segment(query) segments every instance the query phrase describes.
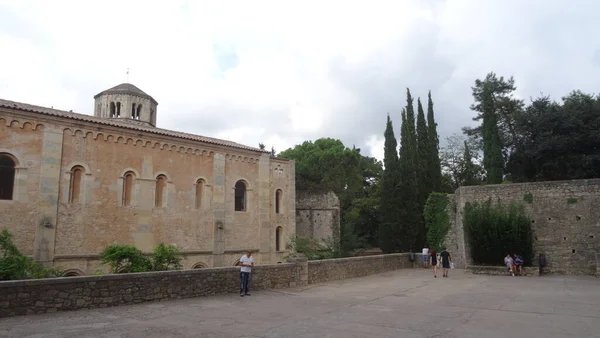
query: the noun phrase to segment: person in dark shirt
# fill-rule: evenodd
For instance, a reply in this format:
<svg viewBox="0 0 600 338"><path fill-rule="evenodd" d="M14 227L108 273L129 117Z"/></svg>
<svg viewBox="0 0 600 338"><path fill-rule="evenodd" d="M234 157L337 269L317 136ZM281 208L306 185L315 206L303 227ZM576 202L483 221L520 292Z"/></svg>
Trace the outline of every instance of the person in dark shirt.
<svg viewBox="0 0 600 338"><path fill-rule="evenodd" d="M448 272L450 268L451 256L448 251L444 248L440 255L441 257L442 264L443 270L443 277L448 277Z"/></svg>
<svg viewBox="0 0 600 338"><path fill-rule="evenodd" d="M523 257L518 254L515 253L514 256L514 260L516 271L514 272L518 275L522 276L523 272L523 266L524 262Z"/></svg>
<svg viewBox="0 0 600 338"><path fill-rule="evenodd" d="M434 277L435 278L437 278L437 270L438 266L437 253L435 249L432 249L430 252L431 261L431 265L433 269Z"/></svg>

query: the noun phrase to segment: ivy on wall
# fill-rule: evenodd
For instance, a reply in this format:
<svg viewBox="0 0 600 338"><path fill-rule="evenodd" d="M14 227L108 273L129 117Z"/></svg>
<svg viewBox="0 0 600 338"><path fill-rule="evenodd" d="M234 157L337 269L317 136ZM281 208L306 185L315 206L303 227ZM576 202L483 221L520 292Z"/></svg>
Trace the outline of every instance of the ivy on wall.
<svg viewBox="0 0 600 338"><path fill-rule="evenodd" d="M531 222L525 213L523 205L513 203L507 206L492 204L491 199L483 203L469 203L465 204L463 223L468 239L472 259L475 264L488 265L503 265L503 259L508 254L520 254L524 258L526 266L532 263L532 237Z"/></svg>
<svg viewBox="0 0 600 338"><path fill-rule="evenodd" d="M449 197L444 193L433 192L429 196L424 207L424 218L428 229L427 234L427 240L429 244L429 247L438 251L442 250L444 245L444 239L450 228L450 221L447 209L450 202Z"/></svg>

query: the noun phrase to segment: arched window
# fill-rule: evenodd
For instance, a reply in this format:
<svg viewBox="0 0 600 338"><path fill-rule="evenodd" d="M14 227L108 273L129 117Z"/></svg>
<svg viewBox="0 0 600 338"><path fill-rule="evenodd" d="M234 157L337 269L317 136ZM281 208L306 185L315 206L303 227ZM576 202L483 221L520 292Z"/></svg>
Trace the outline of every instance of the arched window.
<svg viewBox="0 0 600 338"><path fill-rule="evenodd" d="M16 162L10 155L6 154L0 154L0 200L13 200L13 194L15 181L16 167Z"/></svg>
<svg viewBox="0 0 600 338"><path fill-rule="evenodd" d="M110 117L112 118L116 117L116 106L114 102L111 102L110 105Z"/></svg>
<svg viewBox="0 0 600 338"><path fill-rule="evenodd" d="M192 269L200 269L207 268L207 265L202 262L199 262L195 264L192 267Z"/></svg>
<svg viewBox="0 0 600 338"><path fill-rule="evenodd" d="M121 105L120 101L119 103L118 101L116 104L116 117L120 117Z"/></svg>
<svg viewBox="0 0 600 338"><path fill-rule="evenodd" d="M195 205L196 209L201 209L202 205L204 190L205 183L203 179L199 179L196 183L195 192Z"/></svg>
<svg viewBox="0 0 600 338"><path fill-rule="evenodd" d="M139 120L140 120L140 117L142 106L141 104L138 104L136 110L136 119Z"/></svg>
<svg viewBox="0 0 600 338"><path fill-rule="evenodd" d="M162 207L163 205L163 199L167 181L167 179L165 175L159 175L156 180L155 195L155 207Z"/></svg>
<svg viewBox="0 0 600 338"><path fill-rule="evenodd" d="M125 173L124 177L123 188L123 192L122 205L125 206L132 206L133 186L135 178L135 174L133 172L129 171L129 172Z"/></svg>
<svg viewBox="0 0 600 338"><path fill-rule="evenodd" d="M134 119L136 118L136 104L134 103L132 103L131 114L131 118Z"/></svg>
<svg viewBox="0 0 600 338"><path fill-rule="evenodd" d="M276 228L276 236L275 241L276 239L275 247L276 245L276 251L281 251L281 243L282 231L282 227L280 226Z"/></svg>
<svg viewBox="0 0 600 338"><path fill-rule="evenodd" d="M69 195L69 203L76 204L80 202L81 189L83 176L85 172L84 168L80 166L74 166L71 170L70 176L71 176L70 180Z"/></svg>
<svg viewBox="0 0 600 338"><path fill-rule="evenodd" d="M247 197L247 189L246 185L244 181L241 180L235 183L235 211L246 211Z"/></svg>
<svg viewBox="0 0 600 338"><path fill-rule="evenodd" d="M275 211L277 214L281 213L281 205L282 195L283 193L281 189L277 189L276 191L275 198Z"/></svg>

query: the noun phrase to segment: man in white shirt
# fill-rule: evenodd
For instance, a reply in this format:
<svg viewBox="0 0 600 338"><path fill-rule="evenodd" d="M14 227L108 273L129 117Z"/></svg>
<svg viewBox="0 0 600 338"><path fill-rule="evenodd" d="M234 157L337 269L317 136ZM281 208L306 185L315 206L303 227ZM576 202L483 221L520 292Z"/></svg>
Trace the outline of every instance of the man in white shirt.
<svg viewBox="0 0 600 338"><path fill-rule="evenodd" d="M422 249L423 267L426 268L428 267L429 257L429 249L427 244L425 244L423 249Z"/></svg>
<svg viewBox="0 0 600 338"><path fill-rule="evenodd" d="M252 253L249 249L246 254L241 257L238 264L241 266L240 279L240 296L242 297L245 295L250 296L250 285L251 277L250 279L251 270L254 265L254 258L252 257Z"/></svg>

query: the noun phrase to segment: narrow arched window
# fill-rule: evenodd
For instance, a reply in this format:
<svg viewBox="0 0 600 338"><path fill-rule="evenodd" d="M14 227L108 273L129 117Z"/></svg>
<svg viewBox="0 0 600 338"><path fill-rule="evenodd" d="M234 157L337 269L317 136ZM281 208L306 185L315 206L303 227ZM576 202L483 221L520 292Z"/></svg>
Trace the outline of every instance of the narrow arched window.
<svg viewBox="0 0 600 338"><path fill-rule="evenodd" d="M121 105L120 101L119 103L118 101L116 104L116 117L120 117Z"/></svg>
<svg viewBox="0 0 600 338"><path fill-rule="evenodd" d="M201 179L200 179L196 182L195 197L195 205L196 209L201 209L204 191L205 182Z"/></svg>
<svg viewBox="0 0 600 338"><path fill-rule="evenodd" d="M16 167L16 162L10 155L6 154L0 154L0 200L13 200L13 194L15 181Z"/></svg>
<svg viewBox="0 0 600 338"><path fill-rule="evenodd" d="M235 211L246 211L247 195L247 188L245 182L240 180L241 181L236 182L235 187Z"/></svg>
<svg viewBox="0 0 600 338"><path fill-rule="evenodd" d="M129 171L124 176L123 188L123 192L122 205L127 206L132 206L133 186L135 178L135 174L133 172Z"/></svg>
<svg viewBox="0 0 600 338"><path fill-rule="evenodd" d="M166 187L167 179L165 175L159 175L156 180L155 195L155 207L162 207L163 205L164 193L166 189L165 190Z"/></svg>
<svg viewBox="0 0 600 338"><path fill-rule="evenodd" d="M110 117L112 118L116 117L116 106L114 102L111 102L110 105Z"/></svg>
<svg viewBox="0 0 600 338"><path fill-rule="evenodd" d="M76 204L80 202L81 190L83 175L85 172L83 167L79 166L74 166L71 170L70 176L69 199L69 203Z"/></svg>
<svg viewBox="0 0 600 338"><path fill-rule="evenodd" d="M276 228L276 239L275 237L276 243L276 251L281 251L281 243L282 231L282 227L280 226Z"/></svg>
<svg viewBox="0 0 600 338"><path fill-rule="evenodd" d="M277 214L281 213L282 194L283 194L282 190L281 189L277 189L276 191L275 198L275 211Z"/></svg>
<svg viewBox="0 0 600 338"><path fill-rule="evenodd" d="M136 119L139 120L140 120L140 117L142 106L141 104L138 104L136 110Z"/></svg>
<svg viewBox="0 0 600 338"><path fill-rule="evenodd" d="M132 103L131 114L131 118L134 119L136 118L136 104L134 103Z"/></svg>

